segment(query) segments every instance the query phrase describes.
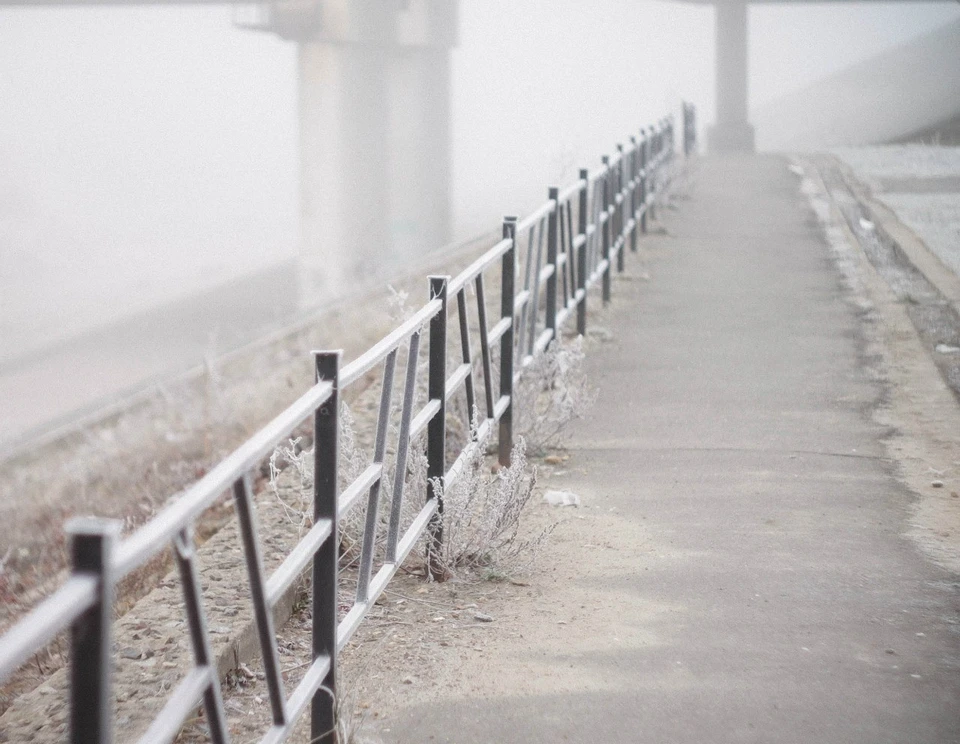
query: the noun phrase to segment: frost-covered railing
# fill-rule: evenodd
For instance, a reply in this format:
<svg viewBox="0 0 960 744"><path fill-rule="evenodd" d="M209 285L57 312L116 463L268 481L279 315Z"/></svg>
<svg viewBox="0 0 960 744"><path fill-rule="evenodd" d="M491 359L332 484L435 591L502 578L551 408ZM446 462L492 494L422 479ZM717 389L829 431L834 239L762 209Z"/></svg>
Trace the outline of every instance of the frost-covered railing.
<svg viewBox="0 0 960 744"><path fill-rule="evenodd" d="M439 549L443 540L443 491L455 482L472 447L484 447L496 428L500 462L508 465L513 442L513 385L526 366L556 338L562 326L575 316L577 333L586 332L588 290L600 281L604 303L610 299L612 265L623 271L626 247L634 251L666 183L674 150L674 125L669 118L633 137L596 171L580 170L580 178L566 189L549 188L548 200L525 219L505 218L502 239L456 277L430 276L428 302L366 353L343 367L339 351L315 352L316 384L150 521L122 540L116 520L85 518L68 521L72 572L66 582L0 638L0 682L7 678L62 631L70 630L69 740L75 744L103 744L113 741L112 630L115 585L170 545L179 571L194 661L139 742L171 742L197 706L203 704L210 740L218 744L230 741L221 692L204 613L193 534L196 519L227 491L233 494L272 716L261 742L283 742L310 705L312 741L335 742L337 654L424 534L429 571L440 574ZM311 416L314 432L313 524L270 576L264 572L250 473ZM372 460L341 492L338 486L340 396L346 388L378 370L383 379ZM286 690L278 658L273 607L307 569L311 571L312 650L306 673L292 691ZM354 600L342 618L338 609L338 525L366 496L367 504ZM447 452L447 403L463 389L471 436L458 453ZM425 436L426 494L406 494L409 452ZM377 550L381 490L390 489L386 542ZM426 396L416 394L423 332L428 334ZM448 373L448 330L459 332L459 363ZM398 414L390 401L402 352L403 396ZM387 435L392 424L398 428L396 448L388 454ZM471 328L478 330L480 358L475 357ZM457 325L448 322L449 306L456 303ZM488 292L488 275L495 274L496 292ZM411 501L415 507L411 518L401 519Z"/></svg>

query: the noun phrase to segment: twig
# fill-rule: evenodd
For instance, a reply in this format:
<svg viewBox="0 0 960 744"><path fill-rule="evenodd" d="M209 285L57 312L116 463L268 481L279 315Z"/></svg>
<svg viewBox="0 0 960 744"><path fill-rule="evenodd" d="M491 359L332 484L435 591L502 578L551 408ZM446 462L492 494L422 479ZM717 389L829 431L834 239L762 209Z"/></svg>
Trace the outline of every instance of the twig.
<svg viewBox="0 0 960 744"><path fill-rule="evenodd" d="M453 605L446 604L441 604L413 597L411 597L385 589L384 593L410 601L416 602L440 609L449 610L454 610L457 608Z"/></svg>

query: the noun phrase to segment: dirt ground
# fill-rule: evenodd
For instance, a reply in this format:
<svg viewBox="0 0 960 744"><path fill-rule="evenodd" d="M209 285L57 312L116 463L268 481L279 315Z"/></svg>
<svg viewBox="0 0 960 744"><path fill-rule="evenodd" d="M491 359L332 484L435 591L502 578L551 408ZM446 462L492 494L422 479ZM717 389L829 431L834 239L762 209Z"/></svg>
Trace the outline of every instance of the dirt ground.
<svg viewBox="0 0 960 744"><path fill-rule="evenodd" d="M391 289L384 286L328 310L318 317L252 346L208 362L203 374L187 376L156 385L130 406L62 437L0 462L0 634L63 581L66 574L65 522L75 515L97 515L122 520L125 535L140 526L306 390L315 378L310 349L343 348L345 361L357 357L395 326L398 315L394 292L407 293L409 307L418 307L427 298L426 270L419 269ZM0 716L20 693L36 687L64 665L66 644L61 638L0 687ZM119 585L118 613L122 614L161 580L171 567L168 559L153 562ZM196 529L201 540L218 531L233 515L228 499L206 512ZM434 270L457 272L487 247L484 242L436 259ZM365 378L351 387L346 399L358 400L371 381ZM365 405L359 423L369 429L376 412ZM264 466L254 486L262 489L267 473Z"/></svg>

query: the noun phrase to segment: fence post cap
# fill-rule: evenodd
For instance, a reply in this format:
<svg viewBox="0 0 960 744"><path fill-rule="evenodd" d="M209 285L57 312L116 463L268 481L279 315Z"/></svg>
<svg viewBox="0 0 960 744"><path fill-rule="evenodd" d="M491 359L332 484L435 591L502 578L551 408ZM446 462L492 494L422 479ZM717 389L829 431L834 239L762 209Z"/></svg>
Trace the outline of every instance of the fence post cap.
<svg viewBox="0 0 960 744"><path fill-rule="evenodd" d="M446 296L448 284L451 278L449 275L429 275L428 280L431 300Z"/></svg>
<svg viewBox="0 0 960 744"><path fill-rule="evenodd" d="M72 536L92 536L115 537L122 533L122 522L116 519L88 516L72 517L65 523L65 531Z"/></svg>
<svg viewBox="0 0 960 744"><path fill-rule="evenodd" d="M342 356L345 350L341 349L333 349L331 350L312 350L311 353L314 356Z"/></svg>

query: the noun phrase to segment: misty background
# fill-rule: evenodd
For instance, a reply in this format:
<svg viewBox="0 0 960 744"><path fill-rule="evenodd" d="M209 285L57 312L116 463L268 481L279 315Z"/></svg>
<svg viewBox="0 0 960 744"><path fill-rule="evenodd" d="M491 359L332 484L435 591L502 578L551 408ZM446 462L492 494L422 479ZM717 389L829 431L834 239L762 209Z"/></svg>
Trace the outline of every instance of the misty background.
<svg viewBox="0 0 960 744"><path fill-rule="evenodd" d="M298 238L298 184L295 44L233 27L231 7L0 8L0 364L104 321L241 276L296 255ZM526 213L546 197L545 184L571 182L578 167L599 165L598 155L688 99L698 105L701 126L713 121L713 10L709 6L635 0L460 0L460 43L453 53L454 240L461 240L496 227L503 213ZM874 3L750 7L750 102L754 109L842 68L959 18L958 3Z"/></svg>

